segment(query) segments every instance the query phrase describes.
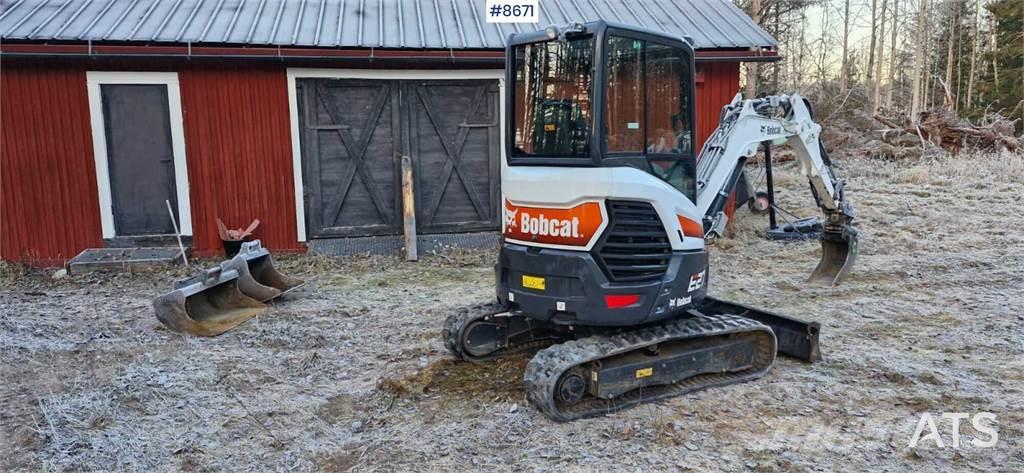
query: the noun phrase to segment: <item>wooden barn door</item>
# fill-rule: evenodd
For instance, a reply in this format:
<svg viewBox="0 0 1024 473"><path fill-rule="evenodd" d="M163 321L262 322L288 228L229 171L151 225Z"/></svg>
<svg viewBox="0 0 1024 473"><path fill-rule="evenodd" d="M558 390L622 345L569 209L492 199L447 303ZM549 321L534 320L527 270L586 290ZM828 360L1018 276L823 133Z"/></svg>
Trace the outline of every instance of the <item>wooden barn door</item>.
<svg viewBox="0 0 1024 473"><path fill-rule="evenodd" d="M400 142L398 83L393 81L331 80L301 80L298 85L301 102L300 119L307 226L310 237L355 236L399 233L401 229L398 176L395 144Z"/></svg>
<svg viewBox="0 0 1024 473"><path fill-rule="evenodd" d="M496 80L457 80L418 81L335 79L298 79L297 86L304 194L308 235L312 238L402 234L400 159L405 154L412 158L416 183L417 231L422 234L497 229L500 170L499 90Z"/></svg>
<svg viewBox="0 0 1024 473"><path fill-rule="evenodd" d="M499 90L496 80L473 80L459 81L447 80L414 82L407 83L403 96L408 109L409 127L409 151L415 164L417 199L417 225L419 233L433 233L490 230L499 228L498 214L500 159Z"/></svg>

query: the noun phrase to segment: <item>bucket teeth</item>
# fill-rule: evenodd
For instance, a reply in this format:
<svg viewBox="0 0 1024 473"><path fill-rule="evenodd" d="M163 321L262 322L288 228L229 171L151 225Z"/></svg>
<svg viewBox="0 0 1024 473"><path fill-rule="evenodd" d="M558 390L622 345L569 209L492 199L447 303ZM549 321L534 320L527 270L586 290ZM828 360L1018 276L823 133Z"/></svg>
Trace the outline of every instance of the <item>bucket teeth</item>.
<svg viewBox="0 0 1024 473"><path fill-rule="evenodd" d="M281 274L274 267L269 251L263 248L258 240L244 243L239 254L215 267L207 269L189 278L176 281L171 292L155 299L154 306L157 318L170 329L177 332L200 336L215 336L225 332L266 311L267 307L264 303L302 285L304 281Z"/></svg>

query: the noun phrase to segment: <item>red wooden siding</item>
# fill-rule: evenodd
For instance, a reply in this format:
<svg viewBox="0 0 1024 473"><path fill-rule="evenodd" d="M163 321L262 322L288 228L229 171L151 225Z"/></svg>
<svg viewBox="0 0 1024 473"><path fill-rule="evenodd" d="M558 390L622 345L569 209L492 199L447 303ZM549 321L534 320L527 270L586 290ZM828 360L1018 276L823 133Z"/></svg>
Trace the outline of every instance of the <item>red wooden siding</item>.
<svg viewBox="0 0 1024 473"><path fill-rule="evenodd" d="M19 65L15 67L5 61L0 67L0 257L6 260L20 261L42 266L62 264L85 248L102 246L102 239L85 74L84 70Z"/></svg>
<svg viewBox="0 0 1024 473"><path fill-rule="evenodd" d="M86 70L162 70L179 72L191 202L194 251L201 256L221 253L215 220L218 216L230 226L242 227L255 217L263 222L255 235L274 251L303 251L303 245L297 241L287 84L284 64L265 65L249 63L217 64L177 61L103 61L55 60L60 64L32 60L14 61L5 59L0 70L0 258L42 265L59 265L85 248L103 246L86 86ZM739 63L704 63L697 66L704 79L697 84L697 146L716 128L721 107L739 90Z"/></svg>
<svg viewBox="0 0 1024 473"><path fill-rule="evenodd" d="M201 255L218 254L222 249L214 219L219 217L230 227L243 227L256 217L262 222L255 236L273 250L298 251L304 249L297 239L286 73L284 67L263 68L249 65L242 67L191 67L179 71L192 212L194 252Z"/></svg>
<svg viewBox="0 0 1024 473"><path fill-rule="evenodd" d="M739 89L739 63L727 62L729 63L705 63L697 66L698 73L702 72L703 80L698 79L696 89L697 148L698 152L705 141L718 126L722 107L731 101ZM731 223L735 210L735 192L732 192L726 204L725 212Z"/></svg>
<svg viewBox="0 0 1024 473"><path fill-rule="evenodd" d="M698 74L703 73L703 81L698 80L696 87L696 97L697 142L695 149L699 151L704 142L717 127L722 107L731 101L734 96L739 90L739 63L733 62L711 62L697 64Z"/></svg>

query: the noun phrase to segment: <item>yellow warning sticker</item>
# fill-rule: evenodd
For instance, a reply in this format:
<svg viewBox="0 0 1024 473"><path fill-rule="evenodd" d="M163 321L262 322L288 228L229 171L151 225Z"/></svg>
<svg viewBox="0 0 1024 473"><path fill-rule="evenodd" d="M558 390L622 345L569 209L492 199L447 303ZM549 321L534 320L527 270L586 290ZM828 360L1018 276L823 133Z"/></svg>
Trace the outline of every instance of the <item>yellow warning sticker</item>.
<svg viewBox="0 0 1024 473"><path fill-rule="evenodd" d="M525 275L522 275L522 287L527 288L543 291L546 289L546 284L545 278Z"/></svg>
<svg viewBox="0 0 1024 473"><path fill-rule="evenodd" d="M551 123L549 123L544 125L544 130L547 132L555 132L557 129L556 125Z"/></svg>
<svg viewBox="0 0 1024 473"><path fill-rule="evenodd" d="M653 367L647 367L649 368L644 368L636 370L635 375L635 377L639 379L640 378L648 377L653 375Z"/></svg>

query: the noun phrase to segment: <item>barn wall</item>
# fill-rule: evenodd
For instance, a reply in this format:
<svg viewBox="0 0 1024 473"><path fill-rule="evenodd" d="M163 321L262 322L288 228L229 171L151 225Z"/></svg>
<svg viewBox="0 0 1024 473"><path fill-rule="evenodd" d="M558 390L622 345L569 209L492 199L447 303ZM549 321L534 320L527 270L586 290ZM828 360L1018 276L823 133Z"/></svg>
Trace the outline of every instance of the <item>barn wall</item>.
<svg viewBox="0 0 1024 473"><path fill-rule="evenodd" d="M740 88L739 62L708 62L697 64L698 74L703 74L703 80L696 83L696 100L697 140L695 149L699 151L704 142L717 127L722 107L731 101Z"/></svg>
<svg viewBox="0 0 1024 473"><path fill-rule="evenodd" d="M704 142L717 128L721 112L723 106L730 102L735 95L740 90L739 77L739 63L727 62L723 63L705 63L697 67L698 73L703 74L703 80L696 84L697 151L702 146ZM725 211L731 223L735 210L735 204L736 194L734 190L730 195L725 207Z"/></svg>
<svg viewBox="0 0 1024 473"><path fill-rule="evenodd" d="M255 236L273 250L301 251L303 247L297 240L296 219L286 75L284 67L228 66L224 67L190 67L179 71L194 234L193 247L196 254L217 254L222 248L214 219L220 218L231 228L245 227L256 217L262 222Z"/></svg>
<svg viewBox="0 0 1024 473"><path fill-rule="evenodd" d="M85 248L101 246L102 242L85 73L84 69L55 68L42 65L29 67L10 67L6 62L0 66L0 191L0 257L5 260L23 261L38 266L59 265Z"/></svg>
<svg viewBox="0 0 1024 473"><path fill-rule="evenodd" d="M263 222L256 236L274 251L302 251L303 245L297 241L286 74L284 65L244 64L229 65L193 62L148 60L127 62L66 60L55 66L52 61L4 60L0 75L0 258L44 265L59 265L87 247L101 247L102 243L85 74L86 70L156 70L179 71L194 234L193 247L198 255L212 255L221 251L214 218L220 217L230 226L240 227L257 217ZM697 84L698 147L716 127L721 106L728 102L739 88L739 63L699 63L704 79Z"/></svg>
<svg viewBox="0 0 1024 473"><path fill-rule="evenodd" d="M178 71L180 83L193 224L193 252L201 257L222 252L215 221L218 216L229 226L244 227L255 217L263 221L255 236L274 251L303 251L303 245L297 241L286 75L284 65L243 65L231 66L159 61L67 61L55 67L36 61L5 61L0 69L0 177L2 184L0 224L0 258L41 266L61 265L87 247L103 247L86 82L86 70L153 71Z"/></svg>

